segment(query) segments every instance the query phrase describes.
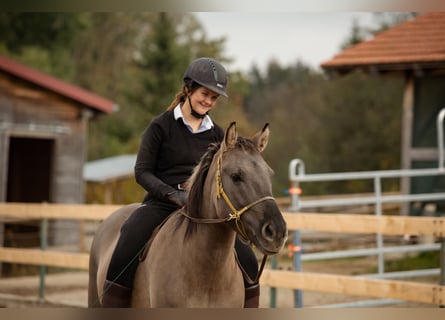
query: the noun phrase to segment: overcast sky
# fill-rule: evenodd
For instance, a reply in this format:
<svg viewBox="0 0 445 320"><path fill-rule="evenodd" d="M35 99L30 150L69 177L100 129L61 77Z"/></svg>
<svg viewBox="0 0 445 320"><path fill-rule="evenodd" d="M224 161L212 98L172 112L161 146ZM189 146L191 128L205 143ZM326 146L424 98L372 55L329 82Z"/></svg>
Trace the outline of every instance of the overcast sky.
<svg viewBox="0 0 445 320"><path fill-rule="evenodd" d="M348 37L355 18L361 26L370 26L374 20L371 12L307 12L271 13L217 12L196 12L197 17L203 25L210 38L226 35L226 44L225 53L234 59L233 64L228 66L231 71L236 70L248 71L254 63L263 71L269 60L274 59L284 66L295 63L299 60L315 68L319 68L320 63L333 57L340 49L341 44Z"/></svg>

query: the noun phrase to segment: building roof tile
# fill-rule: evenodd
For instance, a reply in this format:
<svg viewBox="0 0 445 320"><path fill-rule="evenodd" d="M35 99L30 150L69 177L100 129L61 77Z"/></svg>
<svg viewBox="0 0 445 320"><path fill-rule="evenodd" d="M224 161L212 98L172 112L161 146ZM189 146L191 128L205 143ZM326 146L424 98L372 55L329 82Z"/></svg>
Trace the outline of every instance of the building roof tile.
<svg viewBox="0 0 445 320"><path fill-rule="evenodd" d="M325 69L338 69L356 66L385 65L411 65L415 64L422 65L435 65L439 64L445 67L445 12L433 12L418 16L402 23L375 35L372 39L354 45L346 49L329 60L322 63L321 67Z"/></svg>

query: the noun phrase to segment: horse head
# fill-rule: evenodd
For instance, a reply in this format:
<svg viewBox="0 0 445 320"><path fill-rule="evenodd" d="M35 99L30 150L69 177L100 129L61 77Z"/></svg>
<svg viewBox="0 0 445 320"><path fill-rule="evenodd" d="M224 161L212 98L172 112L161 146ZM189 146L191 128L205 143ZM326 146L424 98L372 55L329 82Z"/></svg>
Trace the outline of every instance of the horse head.
<svg viewBox="0 0 445 320"><path fill-rule="evenodd" d="M189 219L188 235L195 231L196 224L203 223L225 223L234 228L244 241L255 245L264 255L275 254L282 248L287 237L287 229L285 221L272 194L272 185L271 180L273 172L261 155L267 145L269 136L269 128L268 124L251 138L237 136L236 122L232 122L226 130L224 138L220 144L213 144L203 156L199 164L195 169L189 181L189 195L186 207L186 212L181 213Z"/></svg>
<svg viewBox="0 0 445 320"><path fill-rule="evenodd" d="M216 163L215 184L216 200L215 204L220 217L225 218L245 241L255 245L263 254L276 254L282 248L287 237L287 230L286 223L276 202L272 195L272 177L273 171L261 155L267 146L269 135L269 125L267 124L251 138L239 137L236 128L236 123L232 122L226 130L220 149L212 161Z"/></svg>

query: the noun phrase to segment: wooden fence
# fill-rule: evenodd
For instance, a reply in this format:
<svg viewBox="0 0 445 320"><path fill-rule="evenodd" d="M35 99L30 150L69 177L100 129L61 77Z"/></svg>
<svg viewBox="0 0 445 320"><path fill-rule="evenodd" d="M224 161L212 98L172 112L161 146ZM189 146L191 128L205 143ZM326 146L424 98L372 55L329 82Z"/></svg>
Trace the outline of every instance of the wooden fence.
<svg viewBox="0 0 445 320"><path fill-rule="evenodd" d="M445 285L392 280L372 279L356 276L344 276L338 275L265 269L261 279L261 284L271 287L305 290L401 300L431 304L441 306L445 304ZM372 215L296 213L283 212L290 230L310 230L345 233L380 233L386 235L404 235L431 236L443 239L445 235L445 218L439 217L376 216ZM0 219L57 219L102 220L120 206L114 205L84 205L48 204L0 203ZM10 248L0 247L0 262L53 266L88 270L88 253L76 253L58 252L47 250Z"/></svg>

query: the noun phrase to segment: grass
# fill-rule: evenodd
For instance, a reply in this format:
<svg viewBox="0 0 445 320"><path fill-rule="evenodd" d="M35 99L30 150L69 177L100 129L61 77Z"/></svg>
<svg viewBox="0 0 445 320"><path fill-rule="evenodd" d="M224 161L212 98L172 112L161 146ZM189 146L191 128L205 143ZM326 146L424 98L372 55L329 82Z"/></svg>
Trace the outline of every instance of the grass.
<svg viewBox="0 0 445 320"><path fill-rule="evenodd" d="M440 251L431 251L429 252L422 252L414 256L409 256L399 259L385 261L385 271L389 272L394 271L404 271L425 269L438 268L440 267Z"/></svg>

